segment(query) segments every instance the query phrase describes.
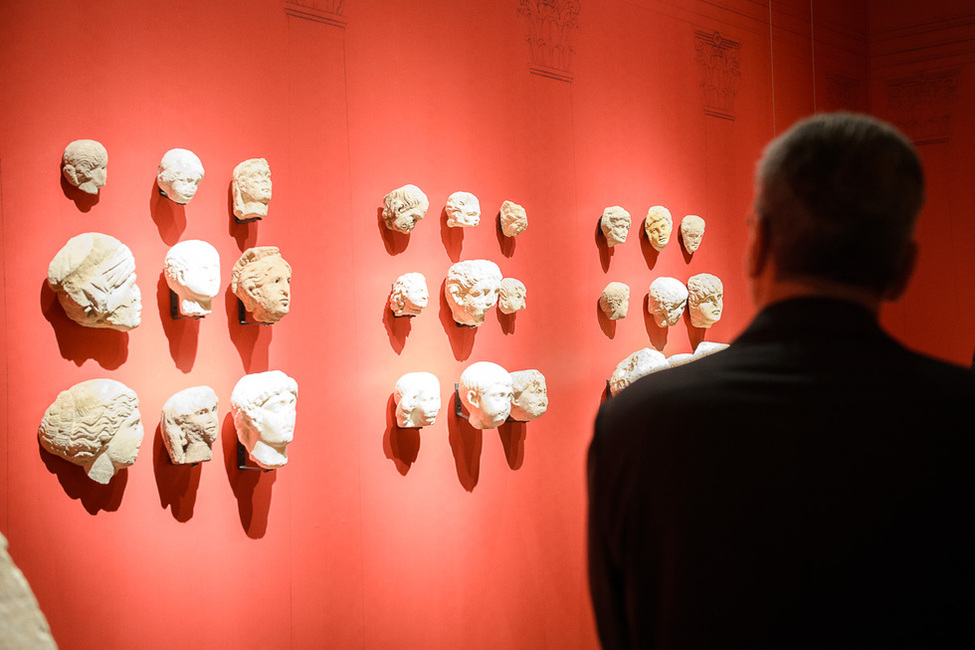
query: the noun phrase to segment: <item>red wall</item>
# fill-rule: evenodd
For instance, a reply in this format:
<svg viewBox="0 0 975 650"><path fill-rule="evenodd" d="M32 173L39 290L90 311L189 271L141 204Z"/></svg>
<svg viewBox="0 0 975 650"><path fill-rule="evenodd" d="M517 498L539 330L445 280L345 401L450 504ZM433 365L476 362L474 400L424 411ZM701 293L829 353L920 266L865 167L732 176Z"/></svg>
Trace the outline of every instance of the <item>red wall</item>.
<svg viewBox="0 0 975 650"><path fill-rule="evenodd" d="M78 2L3 3L1 10L0 207L3 264L0 385L6 395L0 441L0 526L63 648L242 647L592 647L596 644L586 588L584 463L591 422L615 363L651 343L669 354L689 351L702 335L683 324L661 333L644 313L646 287L654 277L713 273L724 279L726 312L705 338L729 341L752 316L741 267L753 163L767 139L816 109L884 107L885 79L924 68L899 30L917 15L875 28L863 2L616 0L582 3L563 80L532 73L527 24L515 0L317 2L339 25L289 15L278 0L172 1L168 3ZM965 196L964 156L973 140L966 53L951 52L960 71L947 140L921 145L932 179L919 282L888 318L898 334L915 346L965 363L973 346L972 199ZM229 290L202 322L171 321L161 262L171 244L195 237L218 247L224 282L243 248L277 244L294 268L292 312L273 327L239 326ZM137 390L146 434L139 461L103 488L39 448L35 434L43 412L60 390L93 377L112 377ZM117 236L134 251L143 298L143 324L127 334L82 328L67 320L44 281L49 260L70 236L92 230ZM281 368L299 382L298 424L287 467L267 473L237 471L228 396L241 374ZM467 364L483 359L514 369L538 368L547 376L551 409L538 421L479 432L452 415L451 387ZM448 265L470 258L489 258L528 286L528 309L511 317L492 312L477 331L455 328L440 294ZM159 411L172 392L203 383L220 395L222 427L214 461L191 468L172 467L158 435ZM437 423L416 433L393 428L390 395L397 376L417 369L439 376L445 404ZM730 116L706 113L695 30L741 44ZM275 184L270 216L255 225L236 225L229 213L229 180L235 164L255 155L269 159ZM65 144L76 138L97 138L110 152L109 182L93 205L60 182L59 161ZM658 204L706 218L708 231L699 253L686 260L675 241L658 256L638 234L647 207ZM182 209L157 196L153 178L160 156L172 146L199 154L208 173L194 201ZM431 210L409 238L385 231L377 215L385 192L415 182L430 196ZM391 280L408 270L425 273L433 300L422 316L391 319L386 307ZM441 213L447 196L457 189L477 193L485 213L478 229L447 230ZM610 252L595 233L601 209L617 203L634 213L628 243ZM611 279L631 284L630 317L614 325L599 316L596 298ZM495 214L506 198L526 206L530 228L514 241L499 236ZM888 49L882 62L867 55L881 41ZM934 60L948 55L934 43Z"/></svg>

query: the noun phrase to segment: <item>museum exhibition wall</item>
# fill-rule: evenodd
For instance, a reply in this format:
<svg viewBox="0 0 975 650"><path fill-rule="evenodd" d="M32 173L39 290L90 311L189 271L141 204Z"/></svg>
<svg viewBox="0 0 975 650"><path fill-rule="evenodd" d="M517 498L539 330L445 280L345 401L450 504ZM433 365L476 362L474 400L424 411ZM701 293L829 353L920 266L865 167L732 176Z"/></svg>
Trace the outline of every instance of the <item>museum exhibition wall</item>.
<svg viewBox="0 0 975 650"><path fill-rule="evenodd" d="M753 315L742 266L754 163L769 138L816 110L869 110L900 125L916 143L929 173L929 198L920 225L921 263L909 293L883 316L895 336L922 350L967 365L975 345L975 206L966 159L975 142L975 12L962 0L934 3L821 0L472 0L468 2L361 0L176 1L168 3L10 2L0 5L0 203L3 317L0 321L0 527L61 648L352 647L590 648L596 645L585 572L585 458L593 417L621 360L648 348L631 367L661 368L733 339ZM102 409L114 428L84 457L71 438L89 407ZM116 323L101 318L81 280L124 288L129 301L107 301ZM66 146L81 139L100 142L109 161L84 172ZM670 213L669 237L660 241L658 206Z"/></svg>

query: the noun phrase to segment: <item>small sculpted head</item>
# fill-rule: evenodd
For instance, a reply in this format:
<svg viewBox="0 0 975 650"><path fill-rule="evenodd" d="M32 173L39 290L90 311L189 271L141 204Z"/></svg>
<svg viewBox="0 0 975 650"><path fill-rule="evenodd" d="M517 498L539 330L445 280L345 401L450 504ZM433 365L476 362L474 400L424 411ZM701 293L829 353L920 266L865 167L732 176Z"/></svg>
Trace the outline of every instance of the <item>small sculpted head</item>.
<svg viewBox="0 0 975 650"><path fill-rule="evenodd" d="M175 148L166 152L158 166L157 183L162 194L177 204L187 204L193 199L204 176L204 168L201 161L193 152L186 149Z"/></svg>
<svg viewBox="0 0 975 650"><path fill-rule="evenodd" d="M218 294L220 287L220 265L219 252L210 244L201 240L188 240L175 244L168 252L164 261L164 273L168 287L178 296L180 314L184 316L203 316L210 313L212 299Z"/></svg>
<svg viewBox="0 0 975 650"><path fill-rule="evenodd" d="M687 215L681 220L680 229L680 233L684 246L688 253L692 254L697 251L702 241L705 231L705 220L699 216L695 215Z"/></svg>
<svg viewBox="0 0 975 650"><path fill-rule="evenodd" d="M469 192L463 191L459 191L451 194L448 198L445 209L448 217L447 222L447 227L469 227L478 226L481 214L481 210L479 201L475 195Z"/></svg>
<svg viewBox="0 0 975 650"><path fill-rule="evenodd" d="M431 425L435 423L441 407L440 384L436 376L428 372L413 372L402 375L397 381L394 388L394 400L396 404L397 425L401 428L413 428Z"/></svg>
<svg viewBox="0 0 975 650"><path fill-rule="evenodd" d="M600 296L599 303L600 308L607 317L611 320L617 320L625 318L628 312L628 304L630 293L629 286L621 282L609 282Z"/></svg>
<svg viewBox="0 0 975 650"><path fill-rule="evenodd" d="M521 281L514 278L502 278L500 286L498 307L501 312L505 314L511 314L521 310L525 309L527 290L525 286Z"/></svg>
<svg viewBox="0 0 975 650"><path fill-rule="evenodd" d="M444 288L445 296L455 321L461 325L478 326L483 323L486 312L497 304L502 277L499 267L493 262L486 260L468 260L455 263L449 268Z"/></svg>
<svg viewBox="0 0 975 650"><path fill-rule="evenodd" d="M62 172L66 180L73 186L89 194L98 194L99 189L107 183L107 174L108 154L106 148L100 143L94 140L86 139L72 141L66 146L62 159Z"/></svg>
<svg viewBox="0 0 975 650"><path fill-rule="evenodd" d="M600 227L609 248L620 244L625 243L629 229L631 225L631 217L630 213L620 206L612 206L605 209L600 220Z"/></svg>
<svg viewBox="0 0 975 650"><path fill-rule="evenodd" d="M645 231L650 242L654 249L658 251L662 251L669 241L672 233L673 223L672 217L670 211L663 206L654 206L649 209L644 225Z"/></svg>
<svg viewBox="0 0 975 650"><path fill-rule="evenodd" d="M274 469L287 463L287 447L293 440L295 426L298 389L296 381L281 371L274 370L245 375L236 383L231 396L231 408L238 438L249 453L251 459L264 469Z"/></svg>
<svg viewBox="0 0 975 650"><path fill-rule="evenodd" d="M502 203L500 210L500 220L503 234L507 237L514 237L524 232L527 228L528 223L526 210L520 205L507 200Z"/></svg>
<svg viewBox="0 0 975 650"><path fill-rule="evenodd" d="M234 168L232 182L233 208L235 217L241 221L260 219L267 216L269 202L272 196L272 190L271 171L267 160L263 158L251 158L240 163Z"/></svg>
<svg viewBox="0 0 975 650"><path fill-rule="evenodd" d="M723 285L720 279L711 274L704 273L691 276L687 281L688 297L688 307L692 326L699 328L709 328L721 318L723 307Z"/></svg>
<svg viewBox="0 0 975 650"><path fill-rule="evenodd" d="M403 316L416 316L427 306L429 299L429 294L425 278L421 273L411 272L399 276L393 284L389 301L390 310L398 317Z"/></svg>
<svg viewBox="0 0 975 650"><path fill-rule="evenodd" d="M547 387L544 375L538 369L530 369L511 372L513 392L510 415L512 419L525 422L534 420L544 414L548 407Z"/></svg>
<svg viewBox="0 0 975 650"><path fill-rule="evenodd" d="M197 386L177 392L168 399L162 408L162 426L163 440L173 464L188 464L210 460L212 456L211 447L217 436L219 427L218 416L218 398L214 390L207 386Z"/></svg>
<svg viewBox="0 0 975 650"><path fill-rule="evenodd" d="M488 429L497 427L507 419L510 413L513 394L513 386L510 374L500 365L490 362L477 362L467 367L461 375L458 389L462 405L468 409L470 426L479 429Z"/></svg>
<svg viewBox="0 0 975 650"><path fill-rule="evenodd" d="M391 192L384 197L384 207L382 215L386 228L402 233L407 234L413 230L417 222L424 217L429 207L429 200L423 191L415 185L407 184Z"/></svg>
<svg viewBox="0 0 975 650"><path fill-rule="evenodd" d="M621 361L617 366L610 379L610 386L611 394L615 395L638 379L659 370L669 367L665 356L658 351L650 348L644 348L633 353Z"/></svg>
<svg viewBox="0 0 975 650"><path fill-rule="evenodd" d="M648 310L653 316L658 327L665 327L675 325L680 319L684 311L688 296L688 290L678 279L667 277L659 277L652 282L649 288Z"/></svg>
<svg viewBox="0 0 975 650"><path fill-rule="evenodd" d="M256 321L264 323L276 323L289 312L291 295L290 288L292 272L290 264L282 257L277 247L268 246L250 248L243 253L236 263L232 272L231 291L240 298L246 310L251 313Z"/></svg>

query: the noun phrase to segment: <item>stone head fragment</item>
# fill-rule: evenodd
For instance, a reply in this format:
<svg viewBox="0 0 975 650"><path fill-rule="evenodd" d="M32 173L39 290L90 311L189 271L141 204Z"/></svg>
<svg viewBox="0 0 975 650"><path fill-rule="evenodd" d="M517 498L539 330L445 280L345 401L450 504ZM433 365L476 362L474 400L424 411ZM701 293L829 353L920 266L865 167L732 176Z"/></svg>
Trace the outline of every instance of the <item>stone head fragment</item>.
<svg viewBox="0 0 975 650"><path fill-rule="evenodd" d="M232 271L231 290L243 303L245 308L256 321L263 323L277 323L290 309L292 268L282 257L278 248L273 246L248 248L237 261Z"/></svg>
<svg viewBox="0 0 975 650"><path fill-rule="evenodd" d="M527 228L527 214L525 210L522 206L510 201L504 201L500 209L500 222L504 236L509 237L514 237L524 232Z"/></svg>
<svg viewBox="0 0 975 650"><path fill-rule="evenodd" d="M272 196L272 190L271 171L267 160L263 158L251 158L240 163L234 168L232 182L233 211L236 218L241 221L260 219L267 216L269 202Z"/></svg>
<svg viewBox="0 0 975 650"><path fill-rule="evenodd" d="M256 464L265 469L275 469L288 463L287 447L293 440L295 426L298 389L296 381L281 371L273 370L245 375L236 384L231 395L231 409L238 438Z"/></svg>
<svg viewBox="0 0 975 650"><path fill-rule="evenodd" d="M461 402L468 411L471 426L478 429L488 429L497 427L507 419L510 413L513 394L512 378L504 368L492 362L476 362L467 367L461 375L458 389Z"/></svg>
<svg viewBox="0 0 975 650"><path fill-rule="evenodd" d="M390 310L398 317L403 316L416 316L427 306L429 299L429 294L425 278L420 272L410 272L398 277L392 286L389 303Z"/></svg>
<svg viewBox="0 0 975 650"><path fill-rule="evenodd" d="M685 248L689 253L693 254L699 247L702 241L705 231L705 220L699 216L695 215L687 215L681 220L680 229L681 238Z"/></svg>
<svg viewBox="0 0 975 650"><path fill-rule="evenodd" d="M384 209L382 214L385 225L388 229L406 234L411 232L418 221L424 217L429 207L429 200L423 191L415 185L407 184L391 192L384 197Z"/></svg>
<svg viewBox="0 0 975 650"><path fill-rule="evenodd" d="M545 413L548 407L547 387L544 375L537 369L514 371L510 373L513 387L510 416L514 420L527 422L536 419Z"/></svg>
<svg viewBox="0 0 975 650"><path fill-rule="evenodd" d="M157 181L160 192L169 199L178 204L187 204L193 199L204 176L204 168L201 161L193 152L186 149L175 148L166 152L158 166Z"/></svg>
<svg viewBox="0 0 975 650"><path fill-rule="evenodd" d="M688 290L678 279L667 277L659 277L652 282L649 288L648 310L653 316L658 327L665 327L675 325L680 319L683 313L688 296Z"/></svg>
<svg viewBox="0 0 975 650"><path fill-rule="evenodd" d="M428 372L411 372L403 375L397 380L394 389L394 400L396 404L397 425L401 428L416 428L434 424L441 408L440 383L436 376Z"/></svg>
<svg viewBox="0 0 975 650"><path fill-rule="evenodd" d="M459 191L451 194L448 198L445 209L448 217L447 222L447 227L469 227L478 226L481 214L481 210L479 201L475 195L469 192L463 191Z"/></svg>
<svg viewBox="0 0 975 650"><path fill-rule="evenodd" d="M511 314L521 310L525 309L527 290L525 286L521 281L514 278L502 278L500 286L498 308L503 314Z"/></svg>
<svg viewBox="0 0 975 650"><path fill-rule="evenodd" d="M174 464L189 464L208 461L212 458L211 447L217 436L219 427L217 411L218 407L218 399L214 390L207 386L197 386L180 391L171 396L162 407L162 439Z"/></svg>
<svg viewBox="0 0 975 650"><path fill-rule="evenodd" d="M721 318L723 307L723 285L720 279L713 275L705 273L701 273L690 277L687 284L688 294L688 307L692 326L700 328L709 328Z"/></svg>
<svg viewBox="0 0 975 650"><path fill-rule="evenodd" d="M168 252L164 261L164 274L168 286L177 296L179 303L179 311L182 316L199 317L210 313L212 300L218 294L220 287L220 261L218 251L210 244L201 240L189 240L175 244Z"/></svg>
<svg viewBox="0 0 975 650"><path fill-rule="evenodd" d="M468 260L455 263L449 268L444 288L446 298L454 319L458 324L477 327L483 323L486 312L497 304L502 277L499 267L493 262L486 260Z"/></svg>
<svg viewBox="0 0 975 650"><path fill-rule="evenodd" d="M612 247L620 244L625 243L629 229L631 225L631 217L630 213L620 206L612 206L605 209L600 220L600 224L601 230L607 242L607 246Z"/></svg>
<svg viewBox="0 0 975 650"><path fill-rule="evenodd" d="M638 379L651 373L668 367L667 360L663 354L650 348L644 348L633 353L621 361L617 366L610 379L610 391L614 396Z"/></svg>
<svg viewBox="0 0 975 650"><path fill-rule="evenodd" d="M66 180L73 186L89 194L98 194L99 189L107 183L107 172L108 156L106 148L100 143L94 140L86 139L72 141L66 146L62 159L62 172Z"/></svg>
<svg viewBox="0 0 975 650"><path fill-rule="evenodd" d="M617 320L625 318L628 312L628 304L630 293L629 286L621 282L614 282L609 283L604 289L599 300L599 305L604 314L611 320Z"/></svg>
<svg viewBox="0 0 975 650"><path fill-rule="evenodd" d="M672 217L670 211L663 206L653 206L649 210L644 223L645 232L652 246L658 251L662 251L669 241L672 233L673 223Z"/></svg>

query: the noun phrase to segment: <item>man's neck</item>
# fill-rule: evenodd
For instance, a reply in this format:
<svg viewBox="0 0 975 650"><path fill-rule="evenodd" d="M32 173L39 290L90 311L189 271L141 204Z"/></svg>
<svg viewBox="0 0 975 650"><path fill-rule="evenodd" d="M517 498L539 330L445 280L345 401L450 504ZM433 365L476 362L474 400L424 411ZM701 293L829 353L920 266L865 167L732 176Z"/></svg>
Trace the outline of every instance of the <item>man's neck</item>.
<svg viewBox="0 0 975 650"><path fill-rule="evenodd" d="M759 311L772 304L793 298L808 297L830 298L858 304L869 311L875 316L879 316L882 300L875 292L815 278L795 278L786 280L773 280L763 283L753 283L753 299Z"/></svg>

